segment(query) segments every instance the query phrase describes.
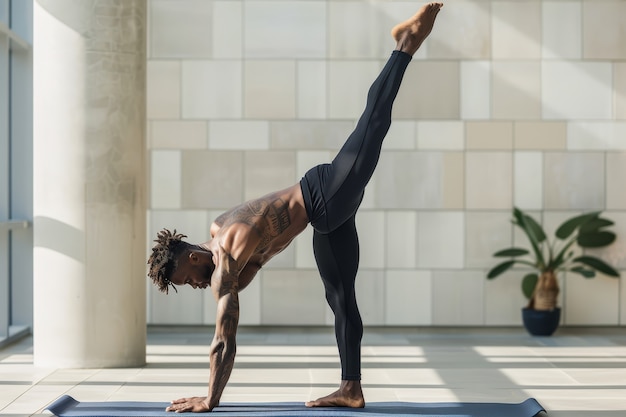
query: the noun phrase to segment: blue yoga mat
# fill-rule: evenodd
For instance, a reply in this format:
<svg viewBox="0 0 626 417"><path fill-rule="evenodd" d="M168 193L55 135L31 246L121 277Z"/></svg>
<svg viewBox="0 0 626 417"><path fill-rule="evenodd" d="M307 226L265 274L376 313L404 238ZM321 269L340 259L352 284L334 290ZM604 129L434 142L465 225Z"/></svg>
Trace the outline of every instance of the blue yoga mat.
<svg viewBox="0 0 626 417"><path fill-rule="evenodd" d="M530 398L519 404L487 403L421 403L399 402L377 402L367 403L366 407L361 409L341 408L306 408L303 403L226 403L217 407L211 413L188 413L191 416L232 417L238 416L247 417L312 417L316 416L351 417L419 416L428 417L533 417L545 409L534 399ZM164 411L169 404L164 402L80 402L69 396L64 395L45 408L59 417L119 417L123 416L148 417L181 415Z"/></svg>

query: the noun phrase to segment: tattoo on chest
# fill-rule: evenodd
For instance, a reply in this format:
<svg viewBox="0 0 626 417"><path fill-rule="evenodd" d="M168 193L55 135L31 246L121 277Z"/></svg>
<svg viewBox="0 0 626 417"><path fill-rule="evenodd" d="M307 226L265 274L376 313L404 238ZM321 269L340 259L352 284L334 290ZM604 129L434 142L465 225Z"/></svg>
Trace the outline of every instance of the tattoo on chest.
<svg viewBox="0 0 626 417"><path fill-rule="evenodd" d="M243 223L249 225L258 233L261 238L260 249L266 247L272 239L282 234L291 224L287 203L279 198L267 198L252 201L242 205L233 211L228 223Z"/></svg>

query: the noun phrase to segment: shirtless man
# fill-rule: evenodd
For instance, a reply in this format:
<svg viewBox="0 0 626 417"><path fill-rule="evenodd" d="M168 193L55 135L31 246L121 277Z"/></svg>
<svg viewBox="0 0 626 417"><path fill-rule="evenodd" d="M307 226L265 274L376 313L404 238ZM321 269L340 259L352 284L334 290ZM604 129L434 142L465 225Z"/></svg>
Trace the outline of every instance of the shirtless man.
<svg viewBox="0 0 626 417"><path fill-rule="evenodd" d="M319 165L308 171L299 183L288 188L242 204L219 216L211 226L210 231L212 239L205 243L193 245L181 240L186 236L161 230L149 260L150 268L149 275L160 290L167 293L170 286L187 284L202 290L210 286L217 303L215 334L210 349L210 377L207 397L180 398L172 402L166 411L191 412L210 411L218 405L234 365L239 311L238 293L248 285L262 266L291 243L310 223L314 229L313 246L316 261L326 292L326 298L335 316L335 330L343 376L339 389L325 397L305 403L307 407L334 406L362 408L365 404L360 381L360 346L363 328L355 297L355 280L358 268L359 250L355 219L366 186L378 161L383 140L390 126L392 105L400 86L403 75L413 55L430 32L442 3L433 2L425 5L411 18L393 28L391 33L397 44L387 63L369 90L366 107L356 127L332 163Z"/></svg>

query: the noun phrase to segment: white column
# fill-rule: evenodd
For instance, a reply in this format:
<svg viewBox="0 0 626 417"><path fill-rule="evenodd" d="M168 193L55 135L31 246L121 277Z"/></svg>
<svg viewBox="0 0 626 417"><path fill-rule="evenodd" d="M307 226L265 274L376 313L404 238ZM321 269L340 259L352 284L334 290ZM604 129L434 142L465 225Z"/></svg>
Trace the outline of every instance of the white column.
<svg viewBox="0 0 626 417"><path fill-rule="evenodd" d="M146 311L145 236L145 65L146 0L36 0L34 6L34 203L34 359L37 366L68 367L114 367L139 366L145 363Z"/></svg>

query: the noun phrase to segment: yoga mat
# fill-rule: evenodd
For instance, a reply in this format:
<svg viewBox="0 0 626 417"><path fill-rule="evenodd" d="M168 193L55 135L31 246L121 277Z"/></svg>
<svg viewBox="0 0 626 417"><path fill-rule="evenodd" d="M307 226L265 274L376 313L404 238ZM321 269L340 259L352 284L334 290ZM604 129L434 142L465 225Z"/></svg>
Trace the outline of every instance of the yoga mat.
<svg viewBox="0 0 626 417"><path fill-rule="evenodd" d="M239 416L246 417L326 417L384 417L388 416L457 417L533 417L541 411L545 411L535 399L531 398L519 404L487 403L421 403L399 402L377 402L367 403L365 408L360 409L342 408L306 408L303 403L226 403L215 408L212 412L186 414L192 416L231 417ZM59 417L119 417L123 416L144 417L171 416L180 414L164 411L169 404L165 402L80 402L69 396L64 395L45 408Z"/></svg>

